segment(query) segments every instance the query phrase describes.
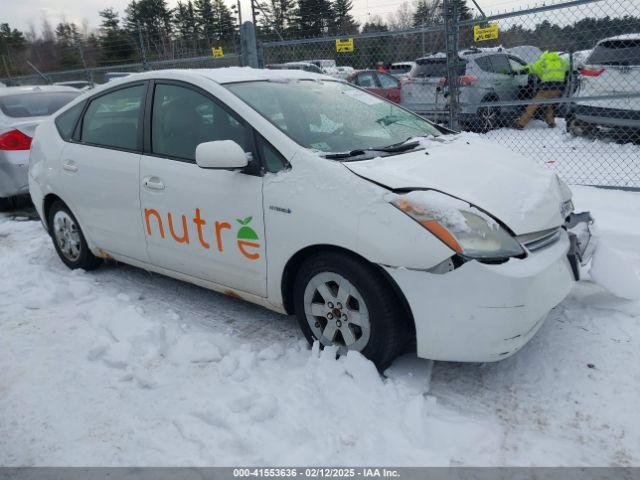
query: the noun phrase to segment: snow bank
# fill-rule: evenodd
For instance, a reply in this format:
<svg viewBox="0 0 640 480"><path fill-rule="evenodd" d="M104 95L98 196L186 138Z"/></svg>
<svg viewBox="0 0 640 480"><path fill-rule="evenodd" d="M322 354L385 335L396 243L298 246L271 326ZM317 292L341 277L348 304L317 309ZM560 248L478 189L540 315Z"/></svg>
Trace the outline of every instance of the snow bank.
<svg viewBox="0 0 640 480"><path fill-rule="evenodd" d="M618 297L634 300L640 300L640 255L637 251L637 243L635 246L636 251L629 248L624 248L617 245L600 241L592 260L592 265L589 271L592 279Z"/></svg>
<svg viewBox="0 0 640 480"><path fill-rule="evenodd" d="M0 465L101 465L182 466L270 464L359 465L634 465L640 464L640 418L637 413L640 383L636 365L640 364L640 303L615 298L593 282L580 282L566 301L557 308L531 343L513 357L498 363L480 365L422 361L409 355L399 359L382 378L368 361L356 353L337 360L333 350L309 349L301 338L295 320L191 285L122 265L107 265L94 272L70 272L61 264L39 222L18 222L0 217ZM638 253L640 195L574 187L576 208L592 210L604 239L612 239Z"/></svg>

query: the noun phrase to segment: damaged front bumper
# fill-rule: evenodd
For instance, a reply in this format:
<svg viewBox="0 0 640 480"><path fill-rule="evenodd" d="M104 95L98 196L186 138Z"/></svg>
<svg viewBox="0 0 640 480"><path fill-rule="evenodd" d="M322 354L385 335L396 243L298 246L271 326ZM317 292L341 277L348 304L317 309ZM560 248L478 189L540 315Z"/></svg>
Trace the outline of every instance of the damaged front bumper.
<svg viewBox="0 0 640 480"><path fill-rule="evenodd" d="M592 257L596 247L597 242L592 232L594 220L590 212L573 213L570 214L564 226L569 235L570 247L567 255L574 277L576 281L580 279L580 267L586 265Z"/></svg>
<svg viewBox="0 0 640 480"><path fill-rule="evenodd" d="M557 241L530 254L525 258L512 258L502 264L492 264L475 261L468 261L453 270L440 274L422 270L383 267L397 284L407 300L415 322L417 352L420 357L436 360L477 362L496 361L512 355L530 340L543 324L550 310L561 302L574 286L575 279L568 255L571 245L568 232L560 228Z"/></svg>

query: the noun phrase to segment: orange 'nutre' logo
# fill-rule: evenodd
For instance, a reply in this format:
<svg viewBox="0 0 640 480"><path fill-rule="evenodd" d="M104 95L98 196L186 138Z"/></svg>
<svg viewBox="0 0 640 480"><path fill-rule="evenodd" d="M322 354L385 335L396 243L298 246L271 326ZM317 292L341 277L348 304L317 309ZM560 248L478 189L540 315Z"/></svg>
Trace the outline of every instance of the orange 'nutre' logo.
<svg viewBox="0 0 640 480"><path fill-rule="evenodd" d="M232 229L232 225L225 221L215 221L209 225L213 226L213 238L207 234L207 221L202 218L200 209L196 208L191 222L196 226L197 241L205 249L211 249L211 243L215 243L215 246L219 252L224 252L224 231ZM260 258L260 248L259 237L253 228L249 226L252 216L236 220L241 226L238 230L236 236L236 245L239 252L246 258L250 260L256 260ZM166 219L170 237L179 244L190 244L190 232L188 227L189 223L186 215L180 215L179 219L175 219L171 212L167 212ZM147 236L153 236L152 220L154 220L161 238L167 238L163 222L163 218L157 210L145 208L144 213Z"/></svg>

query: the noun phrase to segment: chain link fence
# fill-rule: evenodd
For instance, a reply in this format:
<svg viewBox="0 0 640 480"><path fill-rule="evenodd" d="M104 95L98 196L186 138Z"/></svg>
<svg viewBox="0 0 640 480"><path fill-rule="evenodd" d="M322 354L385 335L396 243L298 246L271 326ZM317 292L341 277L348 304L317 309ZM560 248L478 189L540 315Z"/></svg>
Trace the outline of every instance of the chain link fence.
<svg viewBox="0 0 640 480"><path fill-rule="evenodd" d="M569 183L640 189L640 3L627 0L577 0L499 14L488 14L473 18L460 18L457 2L444 0L439 18L434 24L411 30L375 32L347 37L328 37L267 42L261 44L266 68L281 68L293 61L295 68L318 69L381 95L429 119L452 127L481 134L556 171Z"/></svg>
<svg viewBox="0 0 640 480"><path fill-rule="evenodd" d="M481 12L474 17L458 10L462 2L455 0L439 0L417 29L373 31L349 36L330 36L254 42L253 25L245 23L236 49L217 58L200 48L190 49L167 42L163 59L146 59L144 42L140 48L139 62L36 74L0 80L14 84L38 84L82 80L101 84L118 75L152 69L181 68L214 68L242 65L303 69L320 72L346 80L395 102L429 119L452 128L475 132L530 158L555 171L569 183L640 189L640 3L636 0L574 0L504 13Z"/></svg>
<svg viewBox="0 0 640 480"><path fill-rule="evenodd" d="M217 58L211 55L207 55L184 58L178 58L121 64L114 64L106 66L92 67L85 69L76 69L60 71L37 73L30 75L16 76L0 80L15 85L34 85L64 82L72 82L85 81L97 84L101 84L125 74L141 72L145 70L155 70L181 68L218 68L240 65L240 55L233 52Z"/></svg>

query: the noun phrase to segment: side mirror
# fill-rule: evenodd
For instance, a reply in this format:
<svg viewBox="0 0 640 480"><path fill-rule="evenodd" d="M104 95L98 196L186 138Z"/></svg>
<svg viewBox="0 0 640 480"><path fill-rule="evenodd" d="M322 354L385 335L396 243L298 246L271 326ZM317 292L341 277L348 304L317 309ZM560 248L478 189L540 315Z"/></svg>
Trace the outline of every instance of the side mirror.
<svg viewBox="0 0 640 480"><path fill-rule="evenodd" d="M196 163L200 168L219 169L233 169L246 167L248 163L248 156L238 144L231 140L215 141L205 142L197 145L195 155Z"/></svg>

